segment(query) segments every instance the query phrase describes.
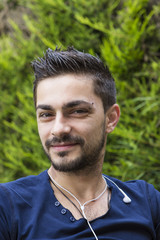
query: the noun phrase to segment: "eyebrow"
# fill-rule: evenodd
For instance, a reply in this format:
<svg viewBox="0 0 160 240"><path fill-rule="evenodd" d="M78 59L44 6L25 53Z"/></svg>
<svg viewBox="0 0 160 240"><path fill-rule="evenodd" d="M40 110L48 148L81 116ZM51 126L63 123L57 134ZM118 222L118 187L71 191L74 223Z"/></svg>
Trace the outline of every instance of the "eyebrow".
<svg viewBox="0 0 160 240"><path fill-rule="evenodd" d="M37 106L36 109L36 110L40 109L47 110L53 110L53 108L49 105L43 104L41 104Z"/></svg>
<svg viewBox="0 0 160 240"><path fill-rule="evenodd" d="M74 101L64 104L63 109L71 108L81 105L85 105L90 107L91 109L93 105L94 104L83 100L77 100L75 101Z"/></svg>
<svg viewBox="0 0 160 240"><path fill-rule="evenodd" d="M84 105L88 106L89 108L93 108L93 104L94 104L93 102L89 102L82 100L75 100L77 101L72 101L68 103L64 104L65 105L61 108L64 110L68 108L72 108L83 104ZM55 109L51 106L46 104L41 104L37 106L36 109L36 110L40 109L47 110L51 110L51 111Z"/></svg>

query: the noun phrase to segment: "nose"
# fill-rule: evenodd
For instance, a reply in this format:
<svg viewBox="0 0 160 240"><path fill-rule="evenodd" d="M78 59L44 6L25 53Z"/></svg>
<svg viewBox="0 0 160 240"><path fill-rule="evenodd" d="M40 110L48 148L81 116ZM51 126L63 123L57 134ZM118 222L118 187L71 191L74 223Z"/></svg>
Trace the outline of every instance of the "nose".
<svg viewBox="0 0 160 240"><path fill-rule="evenodd" d="M55 115L57 116L55 117L51 131L51 134L58 137L68 134L71 132L71 126L69 124L69 120L64 117L61 113Z"/></svg>

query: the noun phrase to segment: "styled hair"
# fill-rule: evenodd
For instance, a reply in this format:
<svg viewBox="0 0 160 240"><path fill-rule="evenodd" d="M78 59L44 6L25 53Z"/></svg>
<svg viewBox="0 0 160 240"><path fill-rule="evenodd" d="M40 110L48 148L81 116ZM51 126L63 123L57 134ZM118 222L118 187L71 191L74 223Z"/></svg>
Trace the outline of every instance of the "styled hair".
<svg viewBox="0 0 160 240"><path fill-rule="evenodd" d="M81 52L72 47L68 47L66 51L56 47L54 51L48 48L43 58L38 58L33 61L32 65L34 72L35 77L33 89L34 101L36 107L37 95L37 87L40 81L50 77L56 77L61 75L70 74L75 74L79 75L83 74L90 77L93 81L93 85L95 94L101 98L105 113L116 101L116 93L115 82L107 66L101 61L99 57L93 56L87 53Z"/></svg>

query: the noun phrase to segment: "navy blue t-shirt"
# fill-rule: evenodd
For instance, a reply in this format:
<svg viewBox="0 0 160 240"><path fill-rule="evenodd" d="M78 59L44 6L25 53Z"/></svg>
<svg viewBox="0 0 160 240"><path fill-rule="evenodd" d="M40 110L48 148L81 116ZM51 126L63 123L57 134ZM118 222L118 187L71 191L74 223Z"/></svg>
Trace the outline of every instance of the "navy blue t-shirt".
<svg viewBox="0 0 160 240"><path fill-rule="evenodd" d="M0 240L26 240L39 239L44 240L63 239L67 240L84 239L93 240L95 239L85 219L76 220L68 209L64 208L56 198L50 185L49 178L46 170L37 176L30 176L11 182L3 184L0 184ZM113 183L107 180L107 183L112 193L109 210L106 214L90 222L99 240L160 240L160 194L152 185L148 184L144 181L130 181L125 183L110 177L108 178L112 179L132 200L129 204L123 202L123 195Z"/></svg>

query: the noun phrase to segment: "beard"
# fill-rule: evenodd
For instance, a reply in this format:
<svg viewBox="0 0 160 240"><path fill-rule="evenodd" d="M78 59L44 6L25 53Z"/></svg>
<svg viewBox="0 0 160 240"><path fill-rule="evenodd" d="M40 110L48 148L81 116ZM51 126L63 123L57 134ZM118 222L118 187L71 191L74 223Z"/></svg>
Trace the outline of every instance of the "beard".
<svg viewBox="0 0 160 240"><path fill-rule="evenodd" d="M54 137L50 140L48 139L45 143L45 145L48 151L47 152L44 148L46 154L55 170L62 172L77 172L81 170L88 169L89 169L95 166L98 162L99 161L102 150L105 144L105 123L104 123L102 128L101 129L101 133L99 139L95 139L89 142L90 143L85 143L84 139L78 136L72 136L69 134L65 135L60 138L56 137ZM49 150L51 146L51 145L59 143L63 143L61 142L66 143L65 142L69 143L78 144L81 148L81 154L75 158L68 161L68 158L69 152L67 151L58 152L57 155L60 159L60 161L59 162L53 161L55 160L51 158L51 154L49 154Z"/></svg>

